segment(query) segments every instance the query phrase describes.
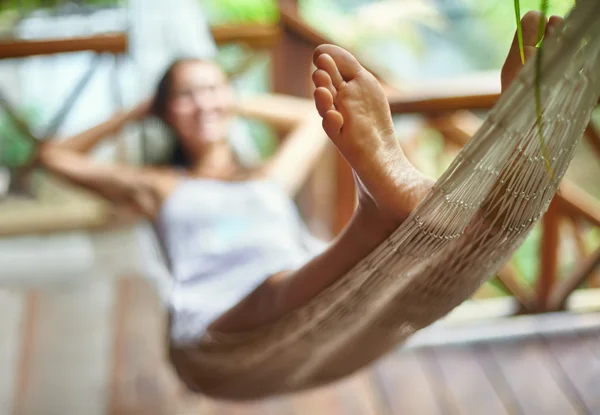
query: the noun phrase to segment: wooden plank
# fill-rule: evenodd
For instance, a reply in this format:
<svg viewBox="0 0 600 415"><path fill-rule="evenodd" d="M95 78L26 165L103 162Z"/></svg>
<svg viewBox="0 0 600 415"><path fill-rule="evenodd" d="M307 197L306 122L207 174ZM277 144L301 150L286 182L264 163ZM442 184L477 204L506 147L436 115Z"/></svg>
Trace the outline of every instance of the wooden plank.
<svg viewBox="0 0 600 415"><path fill-rule="evenodd" d="M76 287L70 287L69 291L56 291L40 293L36 301L35 334L32 340L30 361L23 394L22 414L68 414L105 415L108 395L109 364L111 352L111 311L113 307L113 283L107 279Z"/></svg>
<svg viewBox="0 0 600 415"><path fill-rule="evenodd" d="M556 196L556 200L560 202L560 208L570 216L580 217L591 223L592 225L600 227L600 203L587 192L572 182L565 179L561 181L560 191Z"/></svg>
<svg viewBox="0 0 600 415"><path fill-rule="evenodd" d="M597 157L600 157L600 134L591 122L585 130L585 137L590 145L593 151L596 153Z"/></svg>
<svg viewBox="0 0 600 415"><path fill-rule="evenodd" d="M388 413L393 415L422 414L434 415L443 413L426 372L425 371L423 354L418 351L406 352L400 351L386 357L374 366L373 371L376 382L386 403Z"/></svg>
<svg viewBox="0 0 600 415"><path fill-rule="evenodd" d="M215 25L210 28L213 37L217 45L219 46L231 43L241 43L253 49L263 49L273 47L279 39L281 32L278 26L270 24L224 24L222 25Z"/></svg>
<svg viewBox="0 0 600 415"><path fill-rule="evenodd" d="M556 336L547 336L546 341L548 348L551 352L564 375L570 382L574 390L587 412L591 414L600 414L600 359L587 347L579 336L574 335L560 337Z"/></svg>
<svg viewBox="0 0 600 415"><path fill-rule="evenodd" d="M596 355L597 359L600 359L600 332L595 332L597 333L593 333L580 335L580 337L584 343L589 349L592 353Z"/></svg>
<svg viewBox="0 0 600 415"><path fill-rule="evenodd" d="M550 297L558 276L560 216L557 201L552 201L542 220L542 231L540 259L540 273L538 277L537 286L536 306L538 311L547 311L550 305Z"/></svg>
<svg viewBox="0 0 600 415"><path fill-rule="evenodd" d="M289 412L274 412L269 410L268 403L260 402L262 403L234 403L212 402L210 405L210 414L221 415L263 415L279 413L283 415L289 414ZM203 415L207 412L196 412Z"/></svg>
<svg viewBox="0 0 600 415"><path fill-rule="evenodd" d="M166 326L164 306L160 302L158 295L149 284L140 278L125 278L119 282L119 298L115 321L117 325L115 336L115 352L113 366L112 394L109 414L117 415L167 415L174 414L232 415L286 414L280 411L267 411L273 402L245 403L232 403L216 401L190 392L180 383L166 358L165 332Z"/></svg>
<svg viewBox="0 0 600 415"><path fill-rule="evenodd" d="M423 329L407 340L404 345L404 349L416 349L431 346L477 344L484 342L495 342L511 340L519 340L535 338L547 334L596 332L600 330L600 313L595 312L551 313L498 317L492 315L485 317L485 308L480 305L471 309L468 313L478 313L482 316L478 319L474 318L462 320L458 318L452 322L448 316L445 320ZM598 296L589 301L597 304ZM491 300L483 300L488 303Z"/></svg>
<svg viewBox="0 0 600 415"><path fill-rule="evenodd" d="M343 415L385 415L390 413L382 398L381 393L376 387L373 377L373 372L369 369L351 377L336 386L337 392L342 408Z"/></svg>
<svg viewBox="0 0 600 415"><path fill-rule="evenodd" d="M478 94L445 96L434 96L422 95L416 92L409 95L405 94L398 96L388 96L391 111L393 115L408 114L435 114L454 111L465 110L488 109L493 107L499 98L499 94L490 94L486 93Z"/></svg>
<svg viewBox="0 0 600 415"><path fill-rule="evenodd" d="M304 414L328 415L330 414L359 415L385 415L389 413L387 407L380 401L379 392L374 386L372 376L370 372L364 372L338 382L329 385L290 396L287 398L289 406L291 406L291 412L299 415ZM275 412L279 414L283 412Z"/></svg>
<svg viewBox="0 0 600 415"><path fill-rule="evenodd" d="M341 403L338 399L337 392L334 385L329 385L327 386L299 393L289 396L288 402L292 409L293 413L302 414L302 413L311 414L342 414L342 407Z"/></svg>
<svg viewBox="0 0 600 415"><path fill-rule="evenodd" d="M22 414L27 396L27 388L30 376L32 364L32 356L36 335L38 293L34 290L32 290L26 294L26 302L23 319L23 330L21 338L21 348L15 382L15 389L13 407L13 414L18 415Z"/></svg>
<svg viewBox="0 0 600 415"><path fill-rule="evenodd" d="M517 276L518 272L513 263L509 262L500 269L497 274L500 281L526 311L533 311L535 308L535 303L533 299L533 295L528 288L519 282L519 278Z"/></svg>
<svg viewBox="0 0 600 415"><path fill-rule="evenodd" d="M564 308L566 306L566 302L569 296L587 280L600 265L600 247L595 252L588 257L580 260L573 272L565 279L560 282L550 299L550 306L556 310Z"/></svg>
<svg viewBox="0 0 600 415"><path fill-rule="evenodd" d="M16 395L18 364L22 348L23 331L25 319L25 304L26 298L24 294L5 291L0 291L0 369L0 409L0 413L5 414L9 414L13 413L14 396Z"/></svg>
<svg viewBox="0 0 600 415"><path fill-rule="evenodd" d="M280 14L280 19L279 23L283 29L283 38L294 39L295 43L311 52L318 46L322 44L336 44L333 40L329 39L305 22L300 16L295 2L286 0L279 0ZM365 63L358 57L361 61L361 65L375 76L378 80L386 93L391 93L398 94L399 90L396 85L392 86L386 83L382 78L379 68L374 68L373 62ZM291 76L286 72L282 72L280 76ZM279 69L274 69L276 75Z"/></svg>
<svg viewBox="0 0 600 415"><path fill-rule="evenodd" d="M515 402L504 402L484 370L476 356L479 352L472 346L462 346L457 347L442 347L434 348L434 357L442 373L446 387L451 397L452 413L464 415L496 414L507 415L515 412Z"/></svg>
<svg viewBox="0 0 600 415"><path fill-rule="evenodd" d="M555 415L579 414L578 408L574 407L567 392L562 389L553 372L549 368L547 360L547 352L540 341L500 342L490 344L490 349L502 374L516 398L522 413L526 415L536 415L540 414Z"/></svg>
<svg viewBox="0 0 600 415"><path fill-rule="evenodd" d="M63 53L86 51L92 51L98 53L104 53L121 54L126 52L128 47L128 39L126 33L114 33L88 36L74 37L62 39L24 40L18 39L0 42L0 59L21 58L33 56L48 55Z"/></svg>
<svg viewBox="0 0 600 415"><path fill-rule="evenodd" d="M112 382L110 404L110 413L114 415L129 414L172 414L179 385L167 366L165 346L165 314L158 295L146 281L140 278L124 278L119 283L118 306L114 318L116 327L115 333Z"/></svg>

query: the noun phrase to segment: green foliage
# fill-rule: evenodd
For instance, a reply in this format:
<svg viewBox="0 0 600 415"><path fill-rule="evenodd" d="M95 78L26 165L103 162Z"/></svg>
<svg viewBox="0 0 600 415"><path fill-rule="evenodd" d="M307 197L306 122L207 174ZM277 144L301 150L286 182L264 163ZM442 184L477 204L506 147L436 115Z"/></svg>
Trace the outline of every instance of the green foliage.
<svg viewBox="0 0 600 415"><path fill-rule="evenodd" d="M371 57L371 65L382 57L373 55L373 44L384 45L388 43L400 43L416 54L422 53L427 46L420 30L423 26L433 31L441 31L445 27L446 21L434 3L428 0L416 2L401 2L394 0L381 0L370 3L362 2L354 9L341 0L301 0L299 4L300 13L304 19L328 37L343 45L362 57ZM378 72L385 71L379 64Z"/></svg>
<svg viewBox="0 0 600 415"><path fill-rule="evenodd" d="M521 60L522 64L525 64L524 48L523 41L522 27L520 17L521 19L520 5L520 1L518 0L514 0L515 14L516 17L517 31L518 40L520 48L520 52Z"/></svg>
<svg viewBox="0 0 600 415"><path fill-rule="evenodd" d="M6 0L4 1L0 1L0 12L13 10L14 11L30 11L38 9L50 9L64 5L68 3L63 0ZM84 0L78 3L90 6L113 6L125 4L125 0Z"/></svg>
<svg viewBox="0 0 600 415"><path fill-rule="evenodd" d="M12 168L16 168L21 166L29 160L33 153L34 149L33 143L23 135L11 118L4 114L0 119L0 166ZM38 117L38 112L32 108L23 111L22 117L30 121L35 121Z"/></svg>
<svg viewBox="0 0 600 415"><path fill-rule="evenodd" d="M499 68L502 64L505 58L508 47L512 42L516 27L515 20L516 15L515 8L516 0L488 0L484 1L478 0L460 0L471 11L474 18L486 28L485 32L492 42L487 46L496 51L492 61L487 64L491 68ZM574 0L553 0L549 2L548 15L557 15L564 16L573 8ZM519 7L518 20L526 13L532 10L539 10L540 4L540 0L518 0Z"/></svg>
<svg viewBox="0 0 600 415"><path fill-rule="evenodd" d="M234 23L274 23L278 21L279 17L279 8L276 0L199 0L207 14L209 19L212 24Z"/></svg>

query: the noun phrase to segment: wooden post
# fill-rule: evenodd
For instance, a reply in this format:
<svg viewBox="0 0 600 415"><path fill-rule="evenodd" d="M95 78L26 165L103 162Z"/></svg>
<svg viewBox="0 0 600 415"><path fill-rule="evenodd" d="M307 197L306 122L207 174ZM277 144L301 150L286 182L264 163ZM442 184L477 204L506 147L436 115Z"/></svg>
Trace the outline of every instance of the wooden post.
<svg viewBox="0 0 600 415"><path fill-rule="evenodd" d="M548 210L542 219L542 224L543 228L542 233L540 262L541 260L540 273L537 288L537 312L543 312L547 311L549 304L549 300L557 278L559 254L558 250L559 246L559 233L560 215L557 202L553 200L550 205Z"/></svg>
<svg viewBox="0 0 600 415"><path fill-rule="evenodd" d="M280 39L273 52L272 81L273 92L295 96L312 98L314 88L311 79L313 69L312 60L314 45L308 42L283 23L280 23ZM330 158L325 157L321 163L315 170L321 174L312 174L308 179L305 185L298 195L297 202L302 213L312 231L323 237L329 237L336 226L330 222L333 215L330 211L333 203L323 198L324 194L331 193L327 181L333 174ZM297 0L279 0L280 9L297 11ZM327 172L324 178L323 172Z"/></svg>

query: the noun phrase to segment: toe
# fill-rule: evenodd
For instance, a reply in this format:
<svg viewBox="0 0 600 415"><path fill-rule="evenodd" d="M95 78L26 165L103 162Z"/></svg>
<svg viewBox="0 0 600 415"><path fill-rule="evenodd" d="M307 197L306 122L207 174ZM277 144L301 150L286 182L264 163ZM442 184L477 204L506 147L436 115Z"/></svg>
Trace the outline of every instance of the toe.
<svg viewBox="0 0 600 415"><path fill-rule="evenodd" d="M329 90L323 87L318 87L314 92L314 99L317 110L321 117L325 117L328 111L334 109L333 104L333 97Z"/></svg>
<svg viewBox="0 0 600 415"><path fill-rule="evenodd" d="M522 29L523 33L523 42L524 46L528 46L535 47L538 43L540 39L539 35L540 27L541 22L545 30L547 24L547 20L541 12L533 10L525 14L521 20ZM517 43L517 49L518 47L518 41Z"/></svg>
<svg viewBox="0 0 600 415"><path fill-rule="evenodd" d="M558 16L551 16L549 20L547 25L546 28L545 36L548 36L552 34L557 28L559 26L563 23L564 19L562 17Z"/></svg>
<svg viewBox="0 0 600 415"><path fill-rule="evenodd" d="M339 46L326 44L328 45L321 45L316 48L314 56L315 64L321 55L329 55L333 60L342 76L345 81L350 81L359 73L363 70L363 68L355 57L347 51Z"/></svg>
<svg viewBox="0 0 600 415"><path fill-rule="evenodd" d="M331 56L327 54L320 54L316 59L315 64L318 68L326 73L329 77L331 81L334 88L339 88L344 81L344 80L335 62Z"/></svg>
<svg viewBox="0 0 600 415"><path fill-rule="evenodd" d="M334 110L329 110L323 118L323 128L330 139L334 140L338 139L343 123L343 117L339 112Z"/></svg>
<svg viewBox="0 0 600 415"><path fill-rule="evenodd" d="M321 69L318 69L313 73L312 78L313 82L316 88L326 88L332 95L334 100L338 92L333 85L331 78L327 72Z"/></svg>
<svg viewBox="0 0 600 415"><path fill-rule="evenodd" d="M537 11L530 11L524 15L521 20L523 43L523 49L525 62L527 62L536 55L536 46L539 40L539 28L540 22L547 24L543 14ZM501 72L502 86L502 90L505 91L518 75L522 67L522 62L519 41L517 31L515 35Z"/></svg>

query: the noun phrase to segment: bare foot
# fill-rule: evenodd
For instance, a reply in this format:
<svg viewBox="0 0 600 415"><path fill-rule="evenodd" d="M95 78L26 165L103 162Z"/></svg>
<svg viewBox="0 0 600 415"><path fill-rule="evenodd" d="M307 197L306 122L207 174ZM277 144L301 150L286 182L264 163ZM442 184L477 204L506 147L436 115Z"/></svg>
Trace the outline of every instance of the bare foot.
<svg viewBox="0 0 600 415"><path fill-rule="evenodd" d="M504 210L501 200L512 184L508 181L504 182L498 181L494 186L490 193L491 197L486 200L482 206L482 212L485 212L485 216L495 218L496 227L501 227L507 220L506 216L510 213ZM539 25L543 15L537 11L531 11L524 15L521 21L523 33L524 57L526 62L535 57L538 40ZM518 76L523 67L518 40L516 32L514 38L501 72L502 92L505 92ZM501 175L505 175L508 171L523 170L526 163L521 152L512 156L512 161L503 168ZM549 35L559 25L563 22L562 18L557 16L553 16L548 20L544 20L544 26L545 36Z"/></svg>
<svg viewBox="0 0 600 415"><path fill-rule="evenodd" d="M359 208L375 213L380 218L388 221L389 226L397 227L414 209L433 185L433 180L427 178L408 162L394 134L394 129L388 102L382 88L374 76L361 66L354 56L342 48L332 45L321 45L315 51L313 58L317 69L313 74L313 81L316 87L314 95L316 107L323 119L324 130L353 169L359 197Z"/></svg>
<svg viewBox="0 0 600 415"><path fill-rule="evenodd" d="M538 36L540 21L543 17L541 13L537 11L530 11L524 15L521 21L523 36L524 53L525 63L535 56L537 51L536 46L539 40ZM523 66L521 58L517 33L515 33L514 39L502 69L501 74L502 92L504 92L517 77ZM544 28L545 32L544 36L548 36L556 27L562 23L564 19L559 16L553 16L544 21Z"/></svg>

